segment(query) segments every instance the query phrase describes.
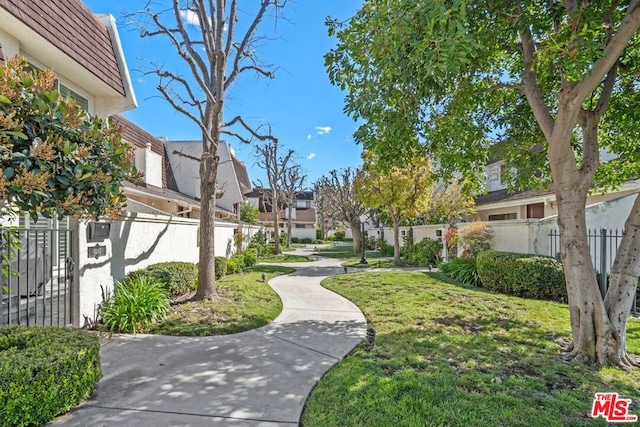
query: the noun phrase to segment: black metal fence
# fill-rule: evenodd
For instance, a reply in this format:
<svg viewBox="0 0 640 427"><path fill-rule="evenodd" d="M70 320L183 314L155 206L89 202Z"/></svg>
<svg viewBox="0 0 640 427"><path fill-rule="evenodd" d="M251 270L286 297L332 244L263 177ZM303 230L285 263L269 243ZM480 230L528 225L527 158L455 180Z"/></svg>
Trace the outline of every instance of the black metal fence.
<svg viewBox="0 0 640 427"><path fill-rule="evenodd" d="M0 277L0 325L10 325L17 324L33 326L66 326L72 324L74 255L72 247L73 231L65 229L20 229L0 228L0 253L2 261L2 273Z"/></svg>
<svg viewBox="0 0 640 427"><path fill-rule="evenodd" d="M622 239L623 230L614 229L589 229L587 234L592 262L597 274L597 278L601 293L603 296L607 293L610 272L616 257L618 247ZM550 237L550 255L561 260L561 253L560 236L558 230L552 230L549 235ZM632 309L634 315L638 315L638 293L636 290L636 297Z"/></svg>

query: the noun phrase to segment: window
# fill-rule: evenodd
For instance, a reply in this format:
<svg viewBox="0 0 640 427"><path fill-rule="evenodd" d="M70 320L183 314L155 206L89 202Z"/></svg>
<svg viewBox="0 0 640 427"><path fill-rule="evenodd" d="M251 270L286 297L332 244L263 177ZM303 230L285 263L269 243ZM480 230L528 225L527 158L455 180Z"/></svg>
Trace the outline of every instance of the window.
<svg viewBox="0 0 640 427"><path fill-rule="evenodd" d="M545 217L544 216L544 203L536 203L534 204L528 204L527 207L527 218L533 218L537 219Z"/></svg>
<svg viewBox="0 0 640 427"><path fill-rule="evenodd" d="M63 98L73 99L79 107L86 111L90 110L89 109L89 100L58 81L58 89L60 96L65 97Z"/></svg>
<svg viewBox="0 0 640 427"><path fill-rule="evenodd" d="M489 215L488 219L489 221L510 220L517 219L517 213L508 213L504 214L499 214Z"/></svg>

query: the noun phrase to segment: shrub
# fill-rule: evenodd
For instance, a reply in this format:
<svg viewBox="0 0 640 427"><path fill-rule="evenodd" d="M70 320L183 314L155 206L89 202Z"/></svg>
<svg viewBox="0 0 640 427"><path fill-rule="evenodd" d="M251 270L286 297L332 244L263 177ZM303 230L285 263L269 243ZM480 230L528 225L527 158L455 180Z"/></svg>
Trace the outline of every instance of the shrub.
<svg viewBox="0 0 640 427"><path fill-rule="evenodd" d="M378 240L374 237L367 236L365 240L365 246L367 250L375 250L378 246Z"/></svg>
<svg viewBox="0 0 640 427"><path fill-rule="evenodd" d="M337 230L334 234L333 239L337 241L344 241L345 237L345 230Z"/></svg>
<svg viewBox="0 0 640 427"><path fill-rule="evenodd" d="M297 237L292 237L291 239L291 243L299 243L299 240L301 240Z"/></svg>
<svg viewBox="0 0 640 427"><path fill-rule="evenodd" d="M441 254L443 249L443 245L441 241L425 238L419 242L412 245L408 258L411 264L422 267L431 267L437 265L437 264L441 258Z"/></svg>
<svg viewBox="0 0 640 427"><path fill-rule="evenodd" d="M195 290L197 286L198 270L196 264L185 262L165 262L151 265L143 269L135 271L129 274L125 280L131 279L142 276L151 278L156 281L161 282L170 295L168 296L177 296L185 294Z"/></svg>
<svg viewBox="0 0 640 427"><path fill-rule="evenodd" d="M235 258L231 257L226 259L226 275L229 275L234 274L238 272L238 266L237 261Z"/></svg>
<svg viewBox="0 0 640 427"><path fill-rule="evenodd" d="M215 268L215 279L219 279L226 275L227 269L227 260L225 257L217 256L215 259L214 270Z"/></svg>
<svg viewBox="0 0 640 427"><path fill-rule="evenodd" d="M316 233L315 240L323 240L324 236L323 234L323 230L320 228L316 228Z"/></svg>
<svg viewBox="0 0 640 427"><path fill-rule="evenodd" d="M234 272L238 273L242 272L245 268L245 264L244 253L235 253L231 258L235 263L236 271ZM229 269L229 265L227 265L227 269Z"/></svg>
<svg viewBox="0 0 640 427"><path fill-rule="evenodd" d="M111 332L136 333L142 333L147 331L155 324L165 318L169 308L169 302L167 293L162 284L150 277L140 276L128 279L122 282L116 282L112 301L104 304L102 316L104 320L104 327Z"/></svg>
<svg viewBox="0 0 640 427"><path fill-rule="evenodd" d="M394 254L394 249L393 245L389 245L385 240L381 239L380 239L379 243L379 247L381 255L386 257L393 256Z"/></svg>
<svg viewBox="0 0 640 427"><path fill-rule="evenodd" d="M251 249L247 249L243 254L245 267L249 268L254 266L257 264L258 258L258 254L255 250Z"/></svg>
<svg viewBox="0 0 640 427"><path fill-rule="evenodd" d="M299 240L300 243L303 244L311 244L313 241L313 239L307 237Z"/></svg>
<svg viewBox="0 0 640 427"><path fill-rule="evenodd" d="M254 249L257 255L257 256L261 257L267 255L268 251L267 238L265 232L259 230L253 235L247 249Z"/></svg>
<svg viewBox="0 0 640 427"><path fill-rule="evenodd" d="M90 395L101 376L98 339L96 335L83 330L51 327L35 327L12 326L0 328L0 426L17 426L40 425L71 409Z"/></svg>
<svg viewBox="0 0 640 427"><path fill-rule="evenodd" d="M461 245L464 249L465 255L475 257L481 252L490 250L493 237L493 232L488 226L481 222L476 222L467 225L457 234L457 243Z"/></svg>
<svg viewBox="0 0 640 427"><path fill-rule="evenodd" d="M538 299L559 301L567 298L565 281L561 263L553 258L535 255L493 251L488 251L478 254L478 272L483 285L487 289L497 292L518 296Z"/></svg>
<svg viewBox="0 0 640 427"><path fill-rule="evenodd" d="M465 257L461 258L454 258L447 262L440 263L439 266L440 271L446 275L459 282L475 286L480 286L480 278L478 271L476 258L472 257Z"/></svg>

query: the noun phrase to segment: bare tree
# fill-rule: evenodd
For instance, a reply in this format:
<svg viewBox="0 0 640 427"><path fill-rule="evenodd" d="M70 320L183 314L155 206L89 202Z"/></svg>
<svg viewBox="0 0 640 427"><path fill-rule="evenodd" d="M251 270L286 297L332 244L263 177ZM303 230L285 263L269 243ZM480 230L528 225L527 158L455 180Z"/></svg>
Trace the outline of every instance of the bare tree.
<svg viewBox="0 0 640 427"><path fill-rule="evenodd" d="M357 170L352 170L349 168L338 171L334 170L329 172L328 176L324 176L320 178L317 184L318 196L322 201L322 207L323 215L335 221L341 222L350 227L352 232L354 252L359 252L361 245L361 216L366 213L366 209L362 203L357 202L354 193L354 180L357 174Z"/></svg>
<svg viewBox="0 0 640 427"><path fill-rule="evenodd" d="M270 15L277 18L287 0L261 0L256 3L256 10L251 14L246 10L238 14L238 0L171 0L171 6L162 10L155 10L155 6L150 0L140 12L129 15L139 26L141 37L163 37L169 40L174 51L184 62L188 70L185 76L178 70L167 70L152 63L146 74L155 75L159 79L157 89L165 100L176 110L196 123L202 133L203 153L200 160L200 195L201 201L199 269L198 286L194 299L217 299L214 270L215 250L214 236L215 224L216 182L219 161L218 146L223 134L232 136L243 142L274 140L272 136L252 127L239 116L224 121L223 104L226 92L240 75L249 71L272 79L272 72L261 65L255 55L255 43L265 38L257 35L257 29L264 17ZM245 17L252 17L243 27L245 33L236 39L236 30L239 20Z"/></svg>
<svg viewBox="0 0 640 427"><path fill-rule="evenodd" d="M293 205L295 204L298 194L302 192L304 188L304 184L307 177L303 173L300 165L296 164L289 167L282 172L280 185L281 186L284 204L287 210L287 239L286 246L291 247L292 221Z"/></svg>
<svg viewBox="0 0 640 427"><path fill-rule="evenodd" d="M281 254L279 219L279 212L282 205L281 183L283 174L287 169L294 153L290 148L284 155L281 154L277 139L274 139L263 145L256 146L257 165L266 172L269 185L269 189L263 188L263 199L270 199L271 210L274 224L274 232L275 254Z"/></svg>

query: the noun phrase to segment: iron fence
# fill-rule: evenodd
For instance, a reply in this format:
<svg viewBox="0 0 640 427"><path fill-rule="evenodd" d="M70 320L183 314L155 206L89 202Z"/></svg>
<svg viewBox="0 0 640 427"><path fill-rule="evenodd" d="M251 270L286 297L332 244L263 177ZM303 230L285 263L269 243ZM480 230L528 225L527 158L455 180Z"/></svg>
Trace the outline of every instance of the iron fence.
<svg viewBox="0 0 640 427"><path fill-rule="evenodd" d="M603 298L607 291L610 272L616 257L618 248L623 236L623 230L603 228L599 230L595 229L589 229L587 235L592 263L596 272L599 287ZM550 255L560 260L561 256L560 236L558 230L551 230L549 234L550 238ZM632 313L638 315L638 290L633 302Z"/></svg>
<svg viewBox="0 0 640 427"><path fill-rule="evenodd" d="M74 258L72 245L73 231L65 229L18 229L0 228L0 253L2 257L2 273L0 277L0 325L57 326L66 326L72 324ZM11 240L20 244L11 245Z"/></svg>

